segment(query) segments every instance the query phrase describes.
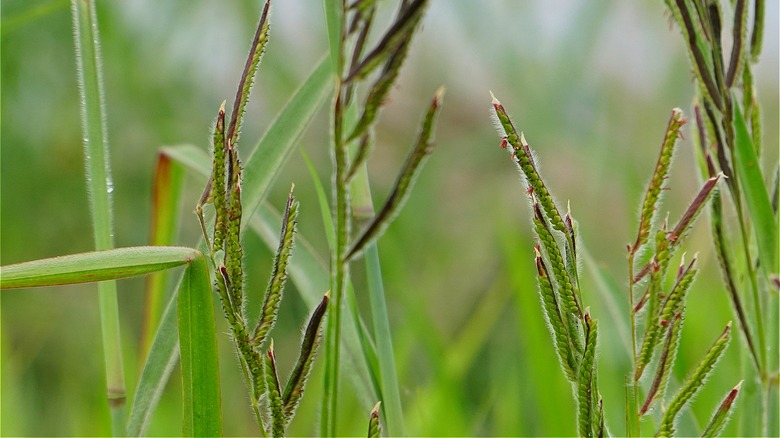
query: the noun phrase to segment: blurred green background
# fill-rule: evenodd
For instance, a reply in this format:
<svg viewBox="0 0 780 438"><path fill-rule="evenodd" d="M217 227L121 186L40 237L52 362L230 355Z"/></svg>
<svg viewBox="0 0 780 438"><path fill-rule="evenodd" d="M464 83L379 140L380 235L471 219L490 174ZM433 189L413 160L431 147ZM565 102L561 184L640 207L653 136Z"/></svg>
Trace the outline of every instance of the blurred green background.
<svg viewBox="0 0 780 438"><path fill-rule="evenodd" d="M571 435L576 432L571 391L560 369L542 316L534 279L531 230L526 199L516 171L489 120L490 89L498 96L536 151L549 187L563 205L568 201L597 269L620 289L626 282L625 245L634 239L640 197L654 165L665 125L673 106L689 113L694 87L682 38L665 13L662 1L437 1L433 1L399 81L382 113L369 168L377 205L384 199L411 144L425 106L440 83L448 87L433 154L402 213L379 242L408 432L413 435ZM143 245L149 238L151 179L159 146L191 142L206 149L212 120L222 99L232 100L260 9L260 1L128 0L98 3L114 182L115 245ZM64 0L2 0L1 243L2 264L91 250L93 243L84 181L78 94L69 2ZM2 292L2 435L105 435L111 433L105 397L97 298L94 285ZM278 110L326 52L327 40L320 0L277 0L272 10L271 41L262 64L242 132L243 145L253 145ZM687 243L689 255L699 251L703 269L691 293L680 354L674 372L678 380L696 363L732 316L714 259L705 218ZM630 369L624 295L610 296L586 269L584 298L601 324L600 383L611 432L623 433L623 375ZM765 48L755 72L764 116L764 164L773 169L778 160L778 3L767 1ZM301 202L300 231L325 256L327 247L312 181L300 154L296 153L275 186L269 200L281 208L291 181ZM225 435L257 435L246 392L228 337L221 337ZM131 394L139 376L137 353L143 301L143 280L127 280L118 285L128 389ZM725 393L741 379L740 337L736 335L723 360L685 418L683 427L704 423ZM674 222L699 187L690 133L680 145L663 207ZM308 311L290 284L274 336L281 370L290 369ZM329 182L328 109L324 108L301 141L325 183ZM148 432L153 435L180 434L180 386L174 373ZM320 360L290 434L311 436L317 429L322 370ZM259 297L271 268L271 253L255 236L247 237L248 289ZM369 410L349 395L343 397L341 434L364 434ZM188 181L181 245L193 245L198 236L197 219L190 214L204 182L192 176ZM352 267L361 301L362 262ZM386 2L386 17L395 13L395 2ZM353 388L345 380L342 392L350 394ZM220 317L220 334L228 331Z"/></svg>

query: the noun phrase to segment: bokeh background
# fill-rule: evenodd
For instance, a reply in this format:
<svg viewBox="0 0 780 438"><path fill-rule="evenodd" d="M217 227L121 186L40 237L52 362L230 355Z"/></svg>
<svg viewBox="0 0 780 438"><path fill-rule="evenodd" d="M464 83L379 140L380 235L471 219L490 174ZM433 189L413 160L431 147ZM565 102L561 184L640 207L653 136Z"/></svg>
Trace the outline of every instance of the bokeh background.
<svg viewBox="0 0 780 438"><path fill-rule="evenodd" d="M490 89L499 97L538 154L545 180L562 205L569 201L595 269L619 289L626 283L625 245L634 239L640 196L652 170L668 116L675 106L689 113L694 86L682 38L665 13L662 1L504 1L433 0L400 78L381 115L376 147L369 164L376 204L383 201L412 142L424 108L439 84L448 87L434 151L404 210L379 242L408 432L415 435L574 435L574 405L543 321L535 285L529 208L518 176L489 121ZM212 120L222 99L232 100L260 9L260 1L125 0L98 2L114 185L115 240L118 246L142 245L149 240L151 179L159 146L190 142L206 149ZM92 242L83 166L78 95L69 2L62 0L2 0L1 232L2 264L91 250ZM2 292L2 435L106 435L111 433L106 405L97 301L94 285ZM252 96L242 134L245 145L253 145L287 99L328 49L321 1L277 0L272 10L272 36ZM713 258L705 217L686 245L689 255L699 251L703 269L692 291L680 353L674 372L678 381L696 363L732 316ZM584 265L585 300L601 323L600 383L612 432L623 432L623 375L628 371L626 296L609 294ZM778 162L778 2L767 1L764 53L755 71L764 117L766 169ZM327 248L313 183L300 154L295 153L274 188L269 200L280 207L292 181L301 202L300 231L325 256ZM221 336L225 435L257 435L238 367L227 336ZM143 281L129 279L118 284L128 389L132 392L138 376L137 352L143 301ZM686 427L704 423L723 395L741 379L740 338L736 336L715 374L683 420ZM674 222L700 186L690 135L685 135L674 163L663 208ZM290 284L274 336L282 369L290 369L301 330L308 312ZM327 104L300 141L326 184L329 180ZM180 388L174 373L149 431L153 435L180 434ZM320 360L290 434L311 436L317 429L322 368ZM247 237L248 288L258 297L271 269L271 252L255 237ZM180 243L192 246L199 235L193 207L204 182L192 176L187 183ZM340 433L364 434L368 412L350 394L342 397ZM362 263L354 265L359 302ZM386 2L386 19L395 12L394 2ZM354 391L345 381L343 394Z"/></svg>

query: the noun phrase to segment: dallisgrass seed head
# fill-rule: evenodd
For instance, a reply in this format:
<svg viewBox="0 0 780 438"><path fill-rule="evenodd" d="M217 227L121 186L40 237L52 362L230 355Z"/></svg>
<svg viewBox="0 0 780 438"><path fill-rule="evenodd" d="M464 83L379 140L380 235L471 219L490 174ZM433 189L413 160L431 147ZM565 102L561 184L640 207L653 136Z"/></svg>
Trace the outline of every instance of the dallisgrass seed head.
<svg viewBox="0 0 780 438"><path fill-rule="evenodd" d="M669 404L662 418L660 427L657 436L673 436L675 433L675 422L681 410L691 399L702 386L707 378L711 373L718 360L728 344L730 337L731 322L729 322L720 336L719 336L692 373L685 381L675 396Z"/></svg>
<svg viewBox="0 0 780 438"><path fill-rule="evenodd" d="M226 232L226 212L227 214L226 201L227 196L225 180L226 176L226 166L227 144L225 141L225 102L223 101L220 107L213 136L213 156L212 185L212 191L211 195L216 213L212 251L215 252L222 250L224 239Z"/></svg>
<svg viewBox="0 0 780 438"><path fill-rule="evenodd" d="M560 249L557 242L548 226L538 203L534 201L533 205L534 209L534 222L535 230L542 247L549 257L554 276L558 286L566 315L572 315L578 319L582 319L582 309L577 299L577 295L574 290L574 285L569 274Z"/></svg>
<svg viewBox="0 0 780 438"><path fill-rule="evenodd" d="M643 338L640 350L635 363L635 369L634 380L637 381L641 378L645 368L652 358L660 336L660 325L658 322L658 315L661 297L663 277L659 266L655 262L651 262L652 265L650 281L648 287L648 303L645 332ZM663 234L663 230L658 232Z"/></svg>
<svg viewBox="0 0 780 438"><path fill-rule="evenodd" d="M714 413L710 421L704 430L701 437L713 437L718 436L729 420L732 412L743 381L740 381L727 395Z"/></svg>
<svg viewBox="0 0 780 438"><path fill-rule="evenodd" d="M719 173L713 177L709 178L704 184L694 199L688 207L673 230L669 233L668 240L673 248L678 246L687 235L696 219L711 196L718 182L723 174Z"/></svg>
<svg viewBox="0 0 780 438"><path fill-rule="evenodd" d="M422 18L425 7L429 1L426 0L413 0L402 12L374 49L366 55L361 63L353 67L343 82L347 84L353 81L363 79L384 61L390 57L398 46L411 39L417 26Z"/></svg>
<svg viewBox="0 0 780 438"><path fill-rule="evenodd" d="M536 196L552 226L556 230L566 234L566 229L561 215L552 197L543 182L534 162L531 150L522 133L518 133L504 108L495 96L491 93L493 109L491 115L495 117L497 127L502 140L502 146L511 147L510 151L519 168L524 176L529 187L529 191Z"/></svg>
<svg viewBox="0 0 780 438"><path fill-rule="evenodd" d="M381 402L377 402L370 414L368 429L367 438L379 438L381 435L380 412L380 408Z"/></svg>
<svg viewBox="0 0 780 438"><path fill-rule="evenodd" d="M258 26L250 48L249 54L241 77L235 99L228 131L227 139L231 145L237 145L242 119L257 69L267 44L270 26L269 17L269 13L271 1L267 0L264 6Z"/></svg>
<svg viewBox="0 0 780 438"><path fill-rule="evenodd" d="M393 52L390 56L383 71L372 86L366 98L361 116L353 131L347 138L347 142L362 136L370 126L372 126L380 109L397 78L407 54L411 41L411 34L410 37L402 42Z"/></svg>
<svg viewBox="0 0 780 438"><path fill-rule="evenodd" d="M579 435L585 437L594 436L600 427L599 422L594 422L594 417L598 419L598 391L595 386L596 372L595 360L597 344L597 322L591 318L587 308L584 315L586 340L585 348L577 375L577 393L578 415Z"/></svg>
<svg viewBox="0 0 780 438"><path fill-rule="evenodd" d="M668 123L655 169L645 194L640 216L639 230L637 238L631 249L631 253L636 253L647 241L649 236L654 217L659 205L664 183L667 177L673 156L677 140L681 135L680 129L686 123L686 119L682 117L682 111L678 108L674 108Z"/></svg>
<svg viewBox="0 0 780 438"><path fill-rule="evenodd" d="M678 313L672 318L671 322L667 321L665 325L667 328L661 353L658 363L656 366L656 371L645 401L643 405L639 411L639 415L645 415L654 401L664 398L669 375L676 356L677 349L679 344L679 335L682 325L682 313Z"/></svg>
<svg viewBox="0 0 780 438"><path fill-rule="evenodd" d="M287 269L293 245L296 228L296 220L298 212L298 203L293 196L294 184L290 191L282 220L282 227L279 244L275 257L273 271L265 295L264 301L259 320L253 335L252 344L261 349L276 320L287 276Z"/></svg>
<svg viewBox="0 0 780 438"><path fill-rule="evenodd" d="M344 260L350 260L360 253L370 243L377 239L396 216L407 199L414 183L422 168L425 161L432 151L433 146L432 139L435 123L440 110L445 89L441 86L435 94L423 120L421 129L415 144L407 157L406 161L399 173L390 195L378 213L349 250Z"/></svg>
<svg viewBox="0 0 780 438"><path fill-rule="evenodd" d="M264 358L264 366L265 382L271 413L271 435L274 437L282 437L284 434L286 423L278 377L273 346L273 341L270 342L269 348Z"/></svg>
<svg viewBox="0 0 780 438"><path fill-rule="evenodd" d="M694 72L702 89L706 92L705 96L721 111L724 107L719 88L713 74L711 51L701 50L711 45L701 30L705 27L697 20L698 16L696 11L690 9L690 3L683 0L665 0L668 8L671 12L673 17L679 26L685 38L688 42L687 46Z"/></svg>
<svg viewBox="0 0 780 438"><path fill-rule="evenodd" d="M310 319L303 337L298 359L293 369L283 393L282 398L285 414L288 422L292 420L299 404L300 400L303 395L306 383L310 374L312 364L321 343L322 333L322 323L328 308L329 296L329 292L324 295L320 303L315 309Z"/></svg>
<svg viewBox="0 0 780 438"><path fill-rule="evenodd" d="M698 271L694 267L698 257L694 257L693 259L684 271L682 271L672 289L667 295L660 312L660 317L659 322L662 324L671 320L674 315L680 312L683 306L686 295Z"/></svg>
<svg viewBox="0 0 780 438"><path fill-rule="evenodd" d="M541 297L549 327L555 343L555 349L567 378L573 383L577 380L576 372L580 358L575 356L571 343L571 339L576 338L569 333L569 327L564 321L561 309L545 264L537 245L534 249L537 271L537 279L539 284Z"/></svg>

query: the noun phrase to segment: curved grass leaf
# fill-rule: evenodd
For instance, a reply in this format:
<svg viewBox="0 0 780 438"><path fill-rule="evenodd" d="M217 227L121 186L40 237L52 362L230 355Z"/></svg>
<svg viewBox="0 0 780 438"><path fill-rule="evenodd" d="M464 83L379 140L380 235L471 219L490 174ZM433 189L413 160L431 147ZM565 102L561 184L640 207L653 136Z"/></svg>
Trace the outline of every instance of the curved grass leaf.
<svg viewBox="0 0 780 438"><path fill-rule="evenodd" d="M205 257L201 255L187 267L179 290L177 307L183 393L183 435L188 436L217 436L222 434L222 422L218 358L215 320L208 268Z"/></svg>
<svg viewBox="0 0 780 438"><path fill-rule="evenodd" d="M741 179L749 214L754 224L761 265L767 277L776 272L777 268L777 232L778 224L773 212L757 155L744 118L739 106L735 104L733 112L735 131L735 137L736 167Z"/></svg>
<svg viewBox="0 0 780 438"><path fill-rule="evenodd" d="M0 268L0 289L50 286L93 282L132 277L187 264L201 255L196 249L181 247L161 247L139 246L84 253L38 260L11 265Z"/></svg>
<svg viewBox="0 0 780 438"><path fill-rule="evenodd" d="M155 336L150 348L134 394L127 426L127 436L141 436L145 435L154 410L170 376L178 362L179 356L178 330L176 320L176 301L178 296L175 292L171 297L160 320Z"/></svg>
<svg viewBox="0 0 780 438"><path fill-rule="evenodd" d="M242 193L244 208L248 215L253 214L265 198L271 185L292 153L297 141L313 118L317 110L331 91L332 83L327 59L323 59L313 72L295 93L270 126L247 159L243 170ZM242 229L246 227L247 221L243 221Z"/></svg>

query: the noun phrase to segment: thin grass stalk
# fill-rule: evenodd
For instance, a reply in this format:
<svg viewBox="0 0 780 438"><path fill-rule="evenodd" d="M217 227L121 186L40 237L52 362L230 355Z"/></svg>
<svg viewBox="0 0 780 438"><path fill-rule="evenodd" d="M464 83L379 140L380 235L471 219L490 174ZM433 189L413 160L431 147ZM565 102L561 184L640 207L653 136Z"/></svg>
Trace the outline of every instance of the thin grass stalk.
<svg viewBox="0 0 780 438"><path fill-rule="evenodd" d="M111 180L108 139L99 37L95 3L87 0L72 0L71 5L81 105L81 113L88 195L92 219L95 250L113 249L113 229L112 200L113 184ZM124 376L116 283L112 281L98 283L98 290L102 338L106 377L107 398L111 414L112 434L122 437L125 433L125 412L126 392Z"/></svg>

